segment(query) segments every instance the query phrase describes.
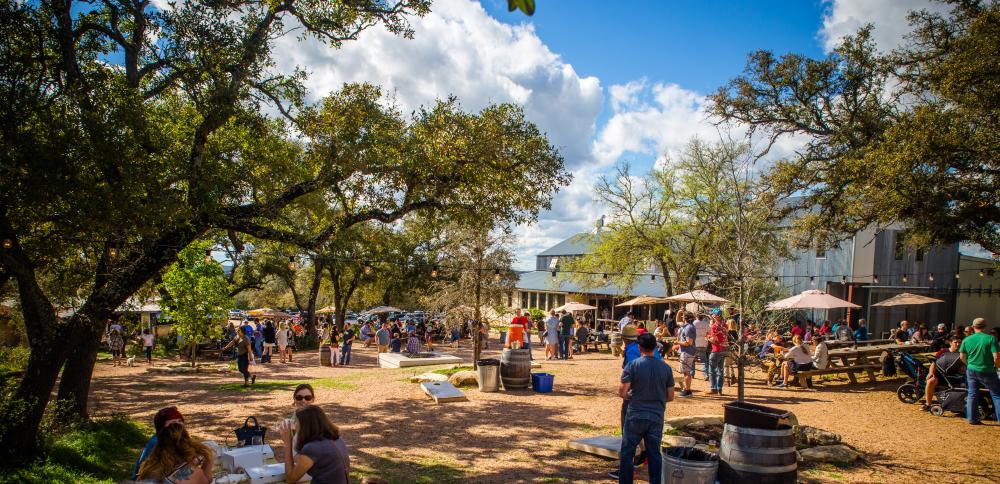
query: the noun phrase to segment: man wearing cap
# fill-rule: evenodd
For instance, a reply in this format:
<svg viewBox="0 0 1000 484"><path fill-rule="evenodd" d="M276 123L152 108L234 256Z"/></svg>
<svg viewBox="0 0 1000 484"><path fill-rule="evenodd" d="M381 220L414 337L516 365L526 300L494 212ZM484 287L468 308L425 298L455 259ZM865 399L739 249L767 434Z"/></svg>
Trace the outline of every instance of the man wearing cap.
<svg viewBox="0 0 1000 484"><path fill-rule="evenodd" d="M989 390L997 417L997 421L1000 422L1000 381L997 374L997 368L1000 364L1000 346L992 335L985 332L985 318L976 318L973 323L974 334L965 338L961 343L959 350L961 360L965 363L967 368L966 372L968 389L967 408L967 419L970 424L981 425L976 408L978 401L980 388L985 388Z"/></svg>
<svg viewBox="0 0 1000 484"><path fill-rule="evenodd" d="M647 453L650 484L657 484L661 482L662 453L660 453L666 403L674 399L674 381L671 368L662 359L654 357L653 353L656 347L656 339L651 333L644 333L636 339L642 356L630 362L623 370L618 395L629 402L622 433L618 478L620 483L632 483L634 478L634 465L633 460L640 441L644 443L646 449L655 450Z"/></svg>
<svg viewBox="0 0 1000 484"><path fill-rule="evenodd" d="M147 443L135 464L131 480L138 480L138 472L143 462L151 453L157 442L157 434L164 428L175 423L182 425L185 423L183 417L175 406L160 409L155 415L153 420L155 430L154 434Z"/></svg>
<svg viewBox="0 0 1000 484"><path fill-rule="evenodd" d="M940 322L937 326L935 331L931 333L931 340L930 351L934 352L938 352L947 347L950 340L946 325Z"/></svg>

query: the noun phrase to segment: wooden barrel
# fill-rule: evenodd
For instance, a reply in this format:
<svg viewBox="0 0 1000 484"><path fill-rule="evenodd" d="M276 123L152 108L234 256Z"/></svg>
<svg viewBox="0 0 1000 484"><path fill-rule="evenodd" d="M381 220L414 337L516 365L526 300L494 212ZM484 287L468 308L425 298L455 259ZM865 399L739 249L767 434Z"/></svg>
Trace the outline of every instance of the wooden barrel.
<svg viewBox="0 0 1000 484"><path fill-rule="evenodd" d="M529 350L525 349L504 349L501 356L500 374L504 389L523 389L528 388L530 381L531 364Z"/></svg>
<svg viewBox="0 0 1000 484"><path fill-rule="evenodd" d="M790 426L784 425L775 430L770 430L742 427L726 424L721 439L719 456L720 460L719 481L724 484L731 483L765 484L780 483L795 483L797 479L797 465L794 435Z"/></svg>
<svg viewBox="0 0 1000 484"><path fill-rule="evenodd" d="M331 360L330 362L331 353L330 344L323 344L319 346L319 362L321 366L331 366Z"/></svg>

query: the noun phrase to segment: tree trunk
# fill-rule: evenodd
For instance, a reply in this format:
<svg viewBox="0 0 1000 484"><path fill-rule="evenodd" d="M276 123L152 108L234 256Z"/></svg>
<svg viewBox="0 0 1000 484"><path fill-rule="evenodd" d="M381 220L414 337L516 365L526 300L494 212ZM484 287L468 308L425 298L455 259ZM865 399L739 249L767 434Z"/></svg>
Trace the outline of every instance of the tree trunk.
<svg viewBox="0 0 1000 484"><path fill-rule="evenodd" d="M4 416L9 421L0 428L0 441L5 443L0 449L5 465L16 465L26 463L38 453L38 429L43 417L53 388L67 355L67 325L59 320L52 305L39 286L32 270L26 267L12 267L17 273L19 296L27 334L31 349L26 370L14 394L14 399L25 404L26 409L21 418L14 418L10 415ZM20 252L16 245L12 251ZM25 261L21 258L15 264Z"/></svg>
<svg viewBox="0 0 1000 484"><path fill-rule="evenodd" d="M481 356L481 312L480 308L481 304L481 276L480 271L477 271L476 287L475 292L475 307L474 312L476 324L474 335L474 346L473 363L474 369L478 369L478 362Z"/></svg>
<svg viewBox="0 0 1000 484"><path fill-rule="evenodd" d="M85 318L75 324L74 337L70 340L76 342L69 351L57 393L57 401L64 402L72 412L82 418L89 418L88 405L91 380L102 335L101 326L96 323L92 323Z"/></svg>
<svg viewBox="0 0 1000 484"><path fill-rule="evenodd" d="M312 338L317 338L316 317L316 303L318 296L322 275L324 267L322 263L314 260L314 272L312 284L311 284L306 308L307 316L305 327L306 333Z"/></svg>
<svg viewBox="0 0 1000 484"><path fill-rule="evenodd" d="M197 355L198 343L196 338L192 338L190 354L191 363L191 367L196 369L196 361Z"/></svg>

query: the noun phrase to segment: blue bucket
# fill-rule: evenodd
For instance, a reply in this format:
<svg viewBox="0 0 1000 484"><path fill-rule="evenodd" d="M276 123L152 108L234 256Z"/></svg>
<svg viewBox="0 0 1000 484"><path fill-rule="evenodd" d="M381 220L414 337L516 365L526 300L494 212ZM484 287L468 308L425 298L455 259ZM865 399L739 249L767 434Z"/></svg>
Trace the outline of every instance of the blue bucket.
<svg viewBox="0 0 1000 484"><path fill-rule="evenodd" d="M551 393L553 388L554 376L553 374L545 373L531 373L532 389L539 393Z"/></svg>

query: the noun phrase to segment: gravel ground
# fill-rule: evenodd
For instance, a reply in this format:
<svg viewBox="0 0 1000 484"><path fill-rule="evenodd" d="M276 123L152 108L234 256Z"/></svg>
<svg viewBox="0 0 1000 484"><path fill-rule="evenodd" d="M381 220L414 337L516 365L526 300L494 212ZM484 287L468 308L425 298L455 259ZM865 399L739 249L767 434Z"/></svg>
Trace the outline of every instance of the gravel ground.
<svg viewBox="0 0 1000 484"><path fill-rule="evenodd" d="M485 393L465 388L469 401L437 405L405 378L434 368L378 369L374 348L356 347L350 368L319 367L315 352L297 354L293 363L256 366L258 381L253 391L242 391L240 374L150 374L143 365L115 368L104 360L96 366L91 403L95 414L123 412L134 418L149 421L160 406L178 405L189 428L198 437L224 442L249 414L271 429L267 441L278 448L277 423L291 413L291 390L297 382L310 381L317 387L318 402L341 429L350 449L354 476L379 475L393 482L611 482L607 475L616 463L566 449L567 440L617 432L620 401L615 395L621 360L603 352L578 355L572 360L543 362L543 371L555 374L554 393L541 395L528 391ZM807 482L901 482L919 480L934 482L1000 482L1000 464L995 453L1000 444L1000 429L993 421L978 427L969 426L961 417L936 417L895 399L899 379L872 383L823 382L812 390L766 388L760 374L750 373L746 401L793 410L801 423L840 433L846 443L865 453L867 462L844 469L829 466L800 470L800 480ZM693 396L668 403L667 416L718 414L731 396L707 396L707 382L696 378ZM444 349L470 361L472 352L467 346L458 350ZM494 340L484 356L494 356L498 351Z"/></svg>

